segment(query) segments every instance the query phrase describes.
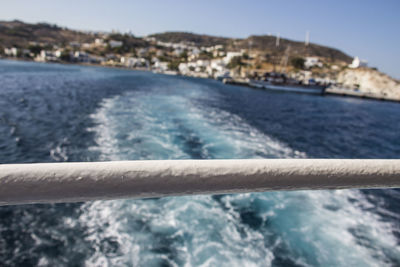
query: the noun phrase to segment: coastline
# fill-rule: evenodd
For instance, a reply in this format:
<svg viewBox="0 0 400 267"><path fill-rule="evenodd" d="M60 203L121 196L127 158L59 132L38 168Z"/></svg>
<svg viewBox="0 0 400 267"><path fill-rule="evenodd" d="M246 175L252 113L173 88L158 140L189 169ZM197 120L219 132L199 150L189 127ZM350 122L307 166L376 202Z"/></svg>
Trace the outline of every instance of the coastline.
<svg viewBox="0 0 400 267"><path fill-rule="evenodd" d="M348 89L335 87L328 87L325 91L321 96L330 96L346 97L379 101L392 102L400 103L400 99L392 98L381 95L377 95L359 92ZM67 62L63 61L53 62L41 62L30 59L23 58L5 57L0 56L0 60L20 61L25 62L32 62L50 64L75 65L84 66L99 67L106 68L127 70L134 71L139 71L154 72L154 70L147 68L133 68L127 67L120 65L106 65L90 63L76 62ZM245 86L254 89L271 91L267 89L256 88L249 83L251 82L244 81L241 79L234 79L228 84L239 86ZM209 77L194 76L188 75L183 75L178 72L174 75L185 77L189 77L216 80ZM160 72L155 72L158 74L170 75L172 74ZM293 93L300 93L298 92L290 92Z"/></svg>

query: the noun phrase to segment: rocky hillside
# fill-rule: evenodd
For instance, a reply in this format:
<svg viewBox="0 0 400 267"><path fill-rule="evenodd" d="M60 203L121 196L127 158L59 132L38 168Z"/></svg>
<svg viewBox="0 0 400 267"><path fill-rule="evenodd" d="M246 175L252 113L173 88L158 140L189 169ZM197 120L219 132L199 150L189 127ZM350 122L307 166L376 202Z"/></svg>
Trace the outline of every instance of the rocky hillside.
<svg viewBox="0 0 400 267"><path fill-rule="evenodd" d="M289 50L291 57L296 56L316 56L325 58L332 62L337 61L350 63L351 58L340 50L316 44L311 44L306 47L304 43L282 38L280 40L280 46L277 48L275 44L276 38L272 36L265 35L261 36L251 36L245 39L220 37L201 34L182 32L166 32L150 35L160 41L176 43L183 42L189 42L199 46L212 46L220 44L224 45L229 50L248 49L250 45L252 49L264 53L268 53L273 56L280 57ZM46 23L31 24L16 20L12 21L0 21L0 47L27 47L30 42L35 42L54 45L62 45L71 42L88 43L92 42L99 35L69 29ZM149 44L142 39L134 37L130 35L112 34L110 39L123 41L125 45L133 47L147 46Z"/></svg>
<svg viewBox="0 0 400 267"><path fill-rule="evenodd" d="M270 53L274 53L278 55L283 55L288 48L291 56L312 56L323 57L333 62L336 61L341 61L346 63L350 63L352 59L350 56L339 50L325 46L310 43L310 45L306 47L304 43L283 38L280 39L280 44L278 48L276 46L276 37L268 35L252 36L245 39L220 37L183 32L168 32L164 33L161 33L150 35L160 41L177 43L180 42L191 42L199 46L211 46L220 44L225 46L229 49L247 49L250 47L255 50Z"/></svg>
<svg viewBox="0 0 400 267"><path fill-rule="evenodd" d="M28 43L33 41L35 42L51 44L61 44L71 42L90 42L94 40L95 36L83 32L71 30L46 23L30 24L15 20L16 21L0 21L0 45L7 47L15 46L18 47L26 47Z"/></svg>
<svg viewBox="0 0 400 267"><path fill-rule="evenodd" d="M28 47L30 42L53 45L58 45L63 46L71 42L84 43L92 43L96 38L101 37L107 40L113 40L122 41L124 44L124 50L130 51L128 50L134 47L144 47L148 46L148 42L140 38L135 37L131 35L120 34L118 33L108 34L107 37L97 33L90 33L72 30L54 25L45 23L31 24L15 20L16 21L0 21L0 48L5 47L11 47L24 48Z"/></svg>
<svg viewBox="0 0 400 267"><path fill-rule="evenodd" d="M278 49L282 54L288 49L291 56L311 56L322 57L328 59L333 62L334 61L340 61L348 63L351 63L352 57L337 49L329 47L311 43L307 46L305 46L304 42L300 42L287 39L281 37L280 44ZM243 48L248 48L251 43L252 50L253 49L272 52L277 50L276 45L276 37L268 35L263 35L259 36L251 36L245 39L237 41L237 45Z"/></svg>
<svg viewBox="0 0 400 267"><path fill-rule="evenodd" d="M362 92L395 99L400 99L400 81L392 78L385 74L373 69L367 68L361 68L357 69L347 69L339 73L337 80L340 83L345 87L354 88L358 88Z"/></svg>

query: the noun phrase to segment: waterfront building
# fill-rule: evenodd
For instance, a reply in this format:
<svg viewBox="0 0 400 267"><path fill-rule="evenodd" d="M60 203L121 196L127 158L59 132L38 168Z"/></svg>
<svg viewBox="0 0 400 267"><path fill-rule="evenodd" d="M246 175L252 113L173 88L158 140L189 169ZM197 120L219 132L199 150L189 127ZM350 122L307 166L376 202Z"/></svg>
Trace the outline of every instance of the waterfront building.
<svg viewBox="0 0 400 267"><path fill-rule="evenodd" d="M83 51L77 51L74 53L74 57L77 62L89 62L89 57L88 53L87 53Z"/></svg>
<svg viewBox="0 0 400 267"><path fill-rule="evenodd" d="M162 62L158 61L153 64L155 65L153 65L155 70L162 72L168 71L169 67L168 68L169 63L167 62Z"/></svg>
<svg viewBox="0 0 400 267"><path fill-rule="evenodd" d="M57 61L60 59L52 52L54 51L43 50L42 49L40 53L35 59L35 61L46 62L52 62Z"/></svg>
<svg viewBox="0 0 400 267"><path fill-rule="evenodd" d="M10 48L5 48L4 50L4 54L8 56L11 56L16 57L18 54L18 48L14 47Z"/></svg>

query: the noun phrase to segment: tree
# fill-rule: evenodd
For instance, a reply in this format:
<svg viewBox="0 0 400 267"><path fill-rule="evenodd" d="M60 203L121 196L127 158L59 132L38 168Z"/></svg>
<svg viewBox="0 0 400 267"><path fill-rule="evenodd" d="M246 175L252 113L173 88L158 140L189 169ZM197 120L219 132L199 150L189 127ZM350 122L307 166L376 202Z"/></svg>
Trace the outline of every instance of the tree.
<svg viewBox="0 0 400 267"><path fill-rule="evenodd" d="M242 62L242 58L238 56L237 57L233 57L230 62L227 66L229 69L232 69L238 66L240 67L244 65L246 65Z"/></svg>
<svg viewBox="0 0 400 267"><path fill-rule="evenodd" d="M30 51L31 52L35 55L39 54L41 52L42 48L40 45L30 45L28 48Z"/></svg>
<svg viewBox="0 0 400 267"><path fill-rule="evenodd" d="M168 68L171 70L177 70L175 71L179 70L179 64L182 63L178 60L174 60L170 62L169 61Z"/></svg>
<svg viewBox="0 0 400 267"><path fill-rule="evenodd" d="M180 55L180 57L184 60L182 61L187 61L188 57L188 55L187 50L184 50Z"/></svg>
<svg viewBox="0 0 400 267"><path fill-rule="evenodd" d="M291 64L294 68L299 69L304 69L304 65L305 61L303 58L299 57L294 57L296 58L291 59Z"/></svg>
<svg viewBox="0 0 400 267"><path fill-rule="evenodd" d="M205 59L213 59L213 54L210 52L205 51L201 51L199 55L200 58Z"/></svg>

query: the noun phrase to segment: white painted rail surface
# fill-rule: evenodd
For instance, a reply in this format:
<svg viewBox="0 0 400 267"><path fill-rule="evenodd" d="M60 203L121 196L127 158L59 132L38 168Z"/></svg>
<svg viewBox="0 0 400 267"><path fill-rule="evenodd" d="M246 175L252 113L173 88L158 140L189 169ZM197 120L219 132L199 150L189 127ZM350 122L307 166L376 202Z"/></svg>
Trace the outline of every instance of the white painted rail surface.
<svg viewBox="0 0 400 267"><path fill-rule="evenodd" d="M154 161L131 161L75 163L0 164L0 205L85 201L105 199L132 198L140 198L200 194L213 194L253 192L276 190L340 189L351 188L383 188L400 187L400 160L354 160L332 159L258 159L254 160L176 160Z"/></svg>

